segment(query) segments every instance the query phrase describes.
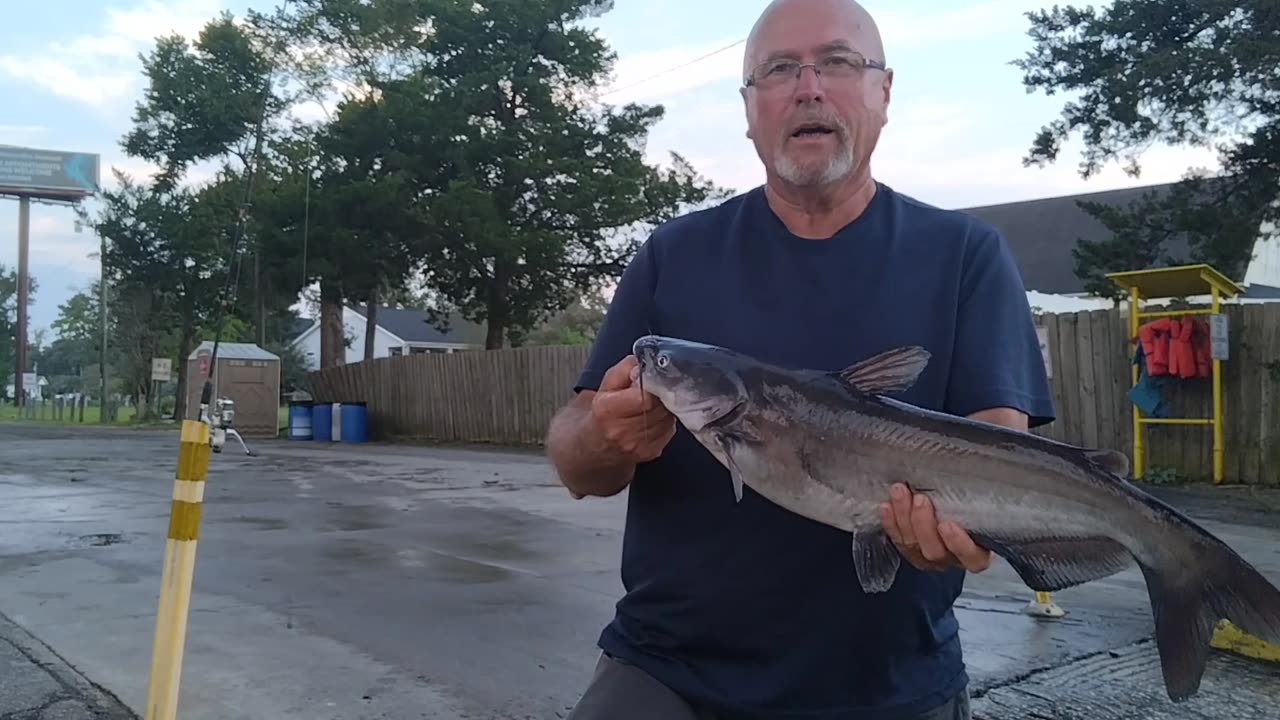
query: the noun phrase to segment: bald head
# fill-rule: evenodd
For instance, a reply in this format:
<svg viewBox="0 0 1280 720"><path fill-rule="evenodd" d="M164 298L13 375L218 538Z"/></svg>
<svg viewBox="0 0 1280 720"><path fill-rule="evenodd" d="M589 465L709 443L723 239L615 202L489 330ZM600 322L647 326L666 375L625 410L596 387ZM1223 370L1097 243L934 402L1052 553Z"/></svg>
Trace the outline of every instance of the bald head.
<svg viewBox="0 0 1280 720"><path fill-rule="evenodd" d="M800 26L821 18L820 24L826 26L829 37L817 42L842 40L867 58L885 61L884 50L878 27L869 12L854 0L773 0L760 15L748 36L744 52L743 75L744 79L755 66L773 54L806 52L809 48L779 46L779 39L797 36Z"/></svg>
<svg viewBox="0 0 1280 720"><path fill-rule="evenodd" d="M878 27L867 11L855 0L772 0L751 30L744 54L744 82L764 63L770 63L768 72L740 88L747 120L747 134L763 163L772 187L787 187L791 191L819 195L866 186L869 181L869 163L882 127L886 124L893 72L883 66L884 52Z"/></svg>

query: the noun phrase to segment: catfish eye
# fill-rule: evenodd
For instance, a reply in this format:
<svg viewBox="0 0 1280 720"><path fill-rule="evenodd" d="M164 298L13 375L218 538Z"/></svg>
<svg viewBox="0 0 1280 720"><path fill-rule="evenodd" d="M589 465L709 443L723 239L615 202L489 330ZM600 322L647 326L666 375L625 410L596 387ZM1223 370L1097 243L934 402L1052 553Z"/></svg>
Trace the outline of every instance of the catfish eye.
<svg viewBox="0 0 1280 720"><path fill-rule="evenodd" d="M664 353L659 353L656 358L656 363L659 368L666 368L670 363L670 359L668 355Z"/></svg>

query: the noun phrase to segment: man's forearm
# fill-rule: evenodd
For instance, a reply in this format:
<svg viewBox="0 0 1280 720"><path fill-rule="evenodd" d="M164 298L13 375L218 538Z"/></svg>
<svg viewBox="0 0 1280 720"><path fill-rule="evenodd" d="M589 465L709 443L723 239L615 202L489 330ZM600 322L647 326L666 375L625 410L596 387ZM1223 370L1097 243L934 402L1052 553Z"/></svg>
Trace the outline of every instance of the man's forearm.
<svg viewBox="0 0 1280 720"><path fill-rule="evenodd" d="M987 408L973 413L967 416L972 419L1003 426L1020 431L1027 432L1029 428L1027 415L1015 409L1006 407Z"/></svg>
<svg viewBox="0 0 1280 720"><path fill-rule="evenodd" d="M635 463L618 457L611 451L601 435L596 430L588 408L575 401L558 412L550 424L546 442L548 455L561 481L575 498L590 496L606 497L618 494L628 486L634 475Z"/></svg>

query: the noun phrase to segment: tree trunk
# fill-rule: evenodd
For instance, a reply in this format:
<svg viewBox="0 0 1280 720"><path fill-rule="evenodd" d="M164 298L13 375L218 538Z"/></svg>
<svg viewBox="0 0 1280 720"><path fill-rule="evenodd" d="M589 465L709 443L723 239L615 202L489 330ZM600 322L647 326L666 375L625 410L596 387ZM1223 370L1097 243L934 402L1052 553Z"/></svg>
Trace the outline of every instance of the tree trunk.
<svg viewBox="0 0 1280 720"><path fill-rule="evenodd" d="M341 289L336 280L322 278L320 287L321 301L321 341L320 364L321 369L343 365L345 357L345 337L343 321L343 310Z"/></svg>
<svg viewBox="0 0 1280 720"><path fill-rule="evenodd" d="M491 317L487 321L486 350L500 349L504 346L505 332L506 328L502 321Z"/></svg>
<svg viewBox="0 0 1280 720"><path fill-rule="evenodd" d="M187 359L194 350L195 342L194 308L188 308L184 314L177 371L178 382L175 397L175 403L174 420L180 422L186 417L189 392L187 387L188 365ZM195 377L194 382L199 383L203 388L203 380Z"/></svg>
<svg viewBox="0 0 1280 720"><path fill-rule="evenodd" d="M379 290L375 287L367 294L366 309L366 322L364 348L364 361L374 360L378 310L379 302Z"/></svg>
<svg viewBox="0 0 1280 720"><path fill-rule="evenodd" d="M486 321L487 330L486 341L486 349L491 350L503 348L510 317L509 307L508 290L510 279L510 269L504 261L498 259L494 266L494 275L491 282L489 300L487 304Z"/></svg>
<svg viewBox="0 0 1280 720"><path fill-rule="evenodd" d="M266 291L261 262L261 246L259 245L254 254L254 271L256 334L258 347L266 347L266 328Z"/></svg>

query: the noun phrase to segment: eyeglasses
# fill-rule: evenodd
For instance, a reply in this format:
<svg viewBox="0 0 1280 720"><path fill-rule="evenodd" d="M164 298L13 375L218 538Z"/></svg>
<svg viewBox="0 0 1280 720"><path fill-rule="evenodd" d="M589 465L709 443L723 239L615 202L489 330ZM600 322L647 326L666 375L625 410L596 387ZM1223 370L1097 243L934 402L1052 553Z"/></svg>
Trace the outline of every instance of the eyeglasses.
<svg viewBox="0 0 1280 720"><path fill-rule="evenodd" d="M777 89L798 79L804 68L812 67L818 75L825 78L844 79L858 75L866 68L886 70L885 64L879 61L868 59L859 53L854 51L827 54L814 63L803 63L790 59L780 59L768 61L756 66L743 84L747 87L754 86L763 90Z"/></svg>

